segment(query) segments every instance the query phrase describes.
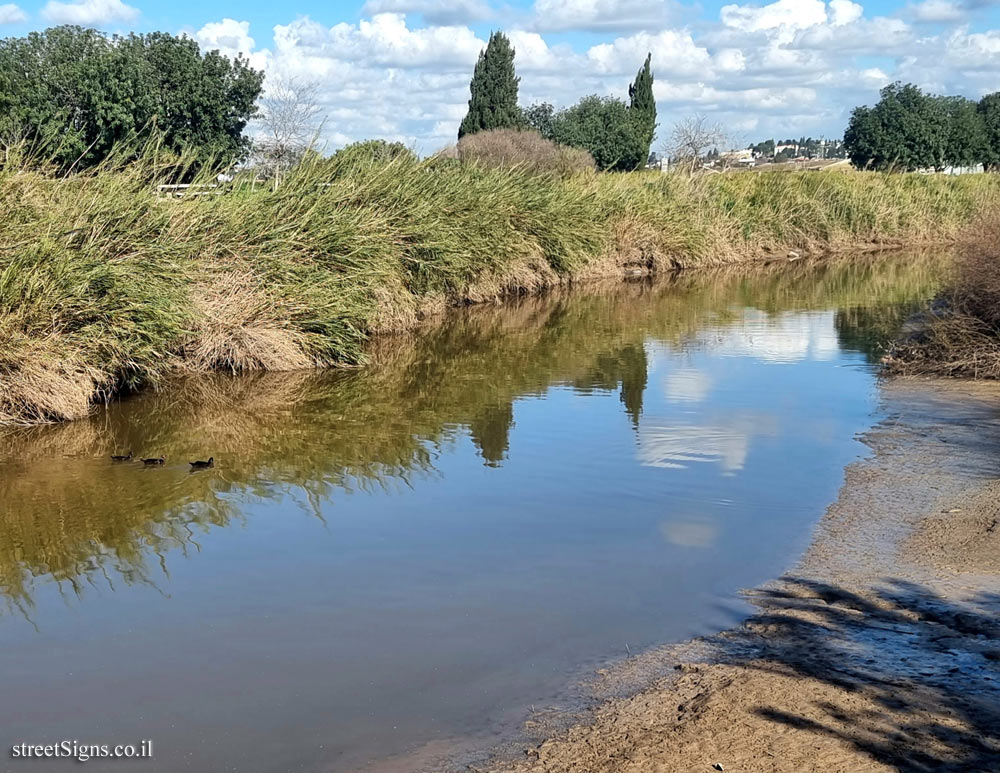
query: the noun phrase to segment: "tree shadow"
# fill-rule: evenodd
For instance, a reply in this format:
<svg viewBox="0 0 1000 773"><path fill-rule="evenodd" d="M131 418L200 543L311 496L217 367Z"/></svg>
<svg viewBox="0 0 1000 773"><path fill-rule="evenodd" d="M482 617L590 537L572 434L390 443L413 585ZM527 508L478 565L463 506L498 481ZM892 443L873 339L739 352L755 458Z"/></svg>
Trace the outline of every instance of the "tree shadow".
<svg viewBox="0 0 1000 773"><path fill-rule="evenodd" d="M753 592L753 601L760 609L740 634L723 641L723 659L729 663L832 686L849 693L848 699L813 700L813 717L799 716L776 706L759 706L756 714L772 722L841 740L875 760L903 771L991 771L1000 769L1000 593L981 593L963 602L944 597L933 589L900 579L887 579L865 594L800 577L784 577L779 585ZM753 646L746 647L745 635L754 638Z"/></svg>

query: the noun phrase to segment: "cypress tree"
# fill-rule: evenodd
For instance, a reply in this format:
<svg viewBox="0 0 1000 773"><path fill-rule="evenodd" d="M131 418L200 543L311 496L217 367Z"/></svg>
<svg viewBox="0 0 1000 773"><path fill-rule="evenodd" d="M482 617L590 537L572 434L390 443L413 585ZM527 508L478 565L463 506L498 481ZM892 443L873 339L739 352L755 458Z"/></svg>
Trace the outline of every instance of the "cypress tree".
<svg viewBox="0 0 1000 773"><path fill-rule="evenodd" d="M647 54L644 64L639 70L635 79L629 88L630 108L642 116L645 133L643 139L645 146L645 156L647 156L655 134L656 124L656 107L652 89L653 77L651 70L651 54Z"/></svg>
<svg viewBox="0 0 1000 773"><path fill-rule="evenodd" d="M521 126L522 118L517 102L519 78L515 76L514 61L515 52L508 39L502 32L492 32L485 51L480 52L470 85L469 109L459 128L458 138L484 130Z"/></svg>

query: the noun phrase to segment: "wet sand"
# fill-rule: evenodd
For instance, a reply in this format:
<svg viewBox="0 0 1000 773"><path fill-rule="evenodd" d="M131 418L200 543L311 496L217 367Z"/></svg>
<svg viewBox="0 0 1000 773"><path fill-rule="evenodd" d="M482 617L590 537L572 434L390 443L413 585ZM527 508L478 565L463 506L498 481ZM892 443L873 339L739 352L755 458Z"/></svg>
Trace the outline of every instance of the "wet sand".
<svg viewBox="0 0 1000 773"><path fill-rule="evenodd" d="M756 611L742 626L715 636L647 652L599 671L589 689L597 704L574 716L559 712L533 716L524 730L530 742L502 750L490 763L468 765L468 769L497 773L732 771L1000 771L1000 390L996 386L920 381L895 381L882 391L888 418L864 437L873 455L848 467L840 495L819 524L813 544L796 567L778 580L747 593Z"/></svg>

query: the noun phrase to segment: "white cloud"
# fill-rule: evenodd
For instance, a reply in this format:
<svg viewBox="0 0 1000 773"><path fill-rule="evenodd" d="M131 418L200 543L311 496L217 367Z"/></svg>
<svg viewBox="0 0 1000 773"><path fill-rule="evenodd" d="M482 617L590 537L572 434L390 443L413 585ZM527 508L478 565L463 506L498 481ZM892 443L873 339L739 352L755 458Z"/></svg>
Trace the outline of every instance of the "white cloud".
<svg viewBox="0 0 1000 773"><path fill-rule="evenodd" d="M259 69L266 69L270 53L254 51L256 43L249 33L249 22L236 20L229 18L225 18L218 22L207 23L194 34L194 38L205 51L217 50L221 53L231 58L241 56L248 59L251 65Z"/></svg>
<svg viewBox="0 0 1000 773"><path fill-rule="evenodd" d="M880 89L891 82L890 76L879 68L868 68L861 71L859 75L866 84L873 88Z"/></svg>
<svg viewBox="0 0 1000 773"><path fill-rule="evenodd" d="M830 10L830 20L833 25L838 26L851 23L856 21L862 17L864 10L862 6L849 0L830 0L829 6Z"/></svg>
<svg viewBox="0 0 1000 773"><path fill-rule="evenodd" d="M914 82L929 91L977 96L997 88L995 73L1000 71L1000 31L919 22L900 0L897 14L867 17L861 4L848 0L779 0L769 3L726 4L715 21L677 25L675 0L537 0L530 12L492 11L503 19L516 53L521 105L543 100L564 107L591 93L627 98L627 87L650 50L661 138L676 120L698 112L727 128L738 144L774 136L839 135L854 105L874 102L880 87L896 79ZM467 108L469 80L476 58L487 42L465 22L504 6L491 0L369 0L360 21L331 25L306 17L267 29L252 29L247 22L228 18L205 25L193 35L204 48L248 55L252 64L274 75L309 79L319 84L323 112L327 115L326 138L332 147L369 136L397 140L428 153L451 141ZM561 30L587 30L590 44L570 43ZM966 10L985 0L922 0L957 3Z"/></svg>
<svg viewBox="0 0 1000 773"><path fill-rule="evenodd" d="M468 23L492 18L496 15L492 8L483 0L368 0L362 8L362 14L368 16L384 13L419 13L427 23L435 25L451 25Z"/></svg>
<svg viewBox="0 0 1000 773"><path fill-rule="evenodd" d="M680 4L675 0L536 0L533 10L535 15L534 28L543 31L580 30L600 32L617 31L658 30L666 27L680 15Z"/></svg>
<svg viewBox="0 0 1000 773"><path fill-rule="evenodd" d="M50 0L43 8L41 12L42 17L48 21L56 24L101 25L113 22L129 22L138 18L139 13L137 9L118 0L73 0L69 2L60 2L56 0Z"/></svg>
<svg viewBox="0 0 1000 773"><path fill-rule="evenodd" d="M841 56L855 54L889 55L903 52L915 42L916 36L910 26L900 19L881 17L870 19L861 19L849 24L833 26L817 26L798 32L789 43L791 47L828 53Z"/></svg>
<svg viewBox="0 0 1000 773"><path fill-rule="evenodd" d="M516 68L521 72L556 72L565 71L567 60L575 58L571 50L565 49L561 50L550 48L542 36L538 33L515 30L510 32L508 36L515 51Z"/></svg>
<svg viewBox="0 0 1000 773"><path fill-rule="evenodd" d="M203 48L212 49L217 49L226 54L231 56L235 54L249 55L255 47L255 41L249 34L249 22L236 20L225 17L222 21L205 24L196 34L196 39Z"/></svg>
<svg viewBox="0 0 1000 773"><path fill-rule="evenodd" d="M279 25L273 30L277 51L295 51L336 61L409 69L425 67L466 69L474 61L486 43L466 26L433 26L413 29L407 26L405 15L396 13L380 13L367 20L363 19L357 24L340 23L329 29L305 17L285 26Z"/></svg>
<svg viewBox="0 0 1000 773"><path fill-rule="evenodd" d="M655 52L653 66L654 74L667 79L677 76L704 75L711 62L711 56L706 48L698 45L687 30L664 30L655 34L639 33L629 37L619 38L610 43L596 45L588 50L587 57L594 72L605 75L616 75L633 77L644 61L646 52Z"/></svg>
<svg viewBox="0 0 1000 773"><path fill-rule="evenodd" d="M24 22L28 18L25 12L16 4L9 3L0 5L0 24L12 24Z"/></svg>
<svg viewBox="0 0 1000 773"><path fill-rule="evenodd" d="M949 0L923 0L925 1L910 6L908 10L915 20L920 22L937 23L958 22L964 19L966 15L965 9L958 4Z"/></svg>
<svg viewBox="0 0 1000 773"><path fill-rule="evenodd" d="M827 6L822 0L776 0L778 1L764 6L753 6L729 5L722 7L720 14L723 25L747 32L773 29L783 27L793 29L799 29L827 22Z"/></svg>

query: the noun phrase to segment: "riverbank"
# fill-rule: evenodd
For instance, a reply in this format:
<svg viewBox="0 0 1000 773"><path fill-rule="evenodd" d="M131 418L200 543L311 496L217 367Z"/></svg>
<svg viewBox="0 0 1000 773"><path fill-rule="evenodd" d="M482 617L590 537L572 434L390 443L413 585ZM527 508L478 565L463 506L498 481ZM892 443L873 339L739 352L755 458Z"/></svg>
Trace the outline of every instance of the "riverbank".
<svg viewBox="0 0 1000 773"><path fill-rule="evenodd" d="M991 175L956 177L870 174L738 173L694 179L666 174L587 175L559 178L403 156L388 162L339 165L319 159L289 176L278 190L240 185L218 196L178 200L157 200L152 191L163 170L151 161L57 179L29 169L0 170L0 402L0 424L23 424L79 418L96 402L120 391L153 384L176 370L287 370L363 362L372 336L412 328L421 318L452 305L481 302L595 277L632 275L681 268L878 247L955 242L1000 199L1000 181Z"/></svg>
<svg viewBox="0 0 1000 773"><path fill-rule="evenodd" d="M886 358L885 370L892 375L925 375L1000 380L1000 260L996 247L997 229L991 229L981 240L965 249L951 272L951 279L926 310L908 324L909 329L894 345Z"/></svg>
<svg viewBox="0 0 1000 773"><path fill-rule="evenodd" d="M748 771L992 770L1000 766L1000 622L1000 571L995 458L1000 442L996 387L905 381L890 382L883 391L888 418L865 437L874 455L849 467L838 501L829 508L805 557L780 580L748 593L756 611L742 626L709 638L649 652L599 672L593 694L611 696L583 721L563 731L550 721L529 723L528 732L540 740L515 758L497 761L489 770L511 772L731 770Z"/></svg>

